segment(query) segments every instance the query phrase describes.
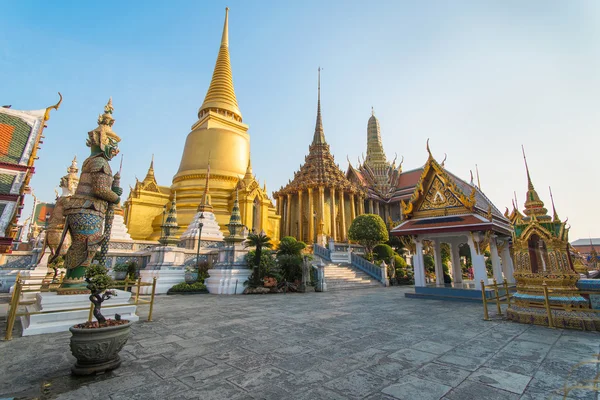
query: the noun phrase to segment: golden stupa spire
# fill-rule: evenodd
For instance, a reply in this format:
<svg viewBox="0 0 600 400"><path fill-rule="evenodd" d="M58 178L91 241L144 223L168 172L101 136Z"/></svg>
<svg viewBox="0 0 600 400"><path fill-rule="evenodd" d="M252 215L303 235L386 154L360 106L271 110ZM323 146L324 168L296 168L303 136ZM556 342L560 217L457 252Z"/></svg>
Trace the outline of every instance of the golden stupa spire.
<svg viewBox="0 0 600 400"><path fill-rule="evenodd" d="M154 158L154 154L152 154L151 162L145 178L144 178L143 182L146 182L155 180L154 167L153 168Z"/></svg>
<svg viewBox="0 0 600 400"><path fill-rule="evenodd" d="M379 123L374 113L374 109L372 106L372 114L368 121L367 130L367 152L366 163L373 168L385 168L389 166L383 147L380 131Z"/></svg>
<svg viewBox="0 0 600 400"><path fill-rule="evenodd" d="M321 112L320 99L320 75L321 69L319 66L318 71L318 103L317 116L315 130L312 144L315 145L322 144L326 144L322 122Z"/></svg>
<svg viewBox="0 0 600 400"><path fill-rule="evenodd" d="M199 110L198 115L200 119L207 112L211 110L223 113L240 122L242 121L242 115L238 106L233 83L228 46L228 8L226 8L226 12L221 44L215 66L212 79L207 93L203 103Z"/></svg>
<svg viewBox="0 0 600 400"><path fill-rule="evenodd" d="M251 159L249 159L247 169L244 178L245 180L252 179L253 177L253 173L251 163Z"/></svg>

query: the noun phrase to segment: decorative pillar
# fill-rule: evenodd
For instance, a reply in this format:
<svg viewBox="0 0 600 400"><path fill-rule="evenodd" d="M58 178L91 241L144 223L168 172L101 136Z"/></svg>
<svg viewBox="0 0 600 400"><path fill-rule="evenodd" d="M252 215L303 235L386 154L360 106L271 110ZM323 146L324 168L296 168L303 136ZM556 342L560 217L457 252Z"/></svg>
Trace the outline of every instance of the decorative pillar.
<svg viewBox="0 0 600 400"><path fill-rule="evenodd" d="M281 216L280 223L280 235L284 235L285 231L285 227L284 208L284 196L280 194L278 197L278 215Z"/></svg>
<svg viewBox="0 0 600 400"><path fill-rule="evenodd" d="M436 278L436 284L440 285L444 285L443 273L443 269L441 253L441 244L439 240L433 241L434 249L434 258Z"/></svg>
<svg viewBox="0 0 600 400"><path fill-rule="evenodd" d="M317 224L321 224L321 222L325 223L325 204L324 187L320 185L319 190L319 213L320 213L319 217L317 221ZM319 233L322 235L325 235L324 226L323 227L323 231Z"/></svg>
<svg viewBox="0 0 600 400"><path fill-rule="evenodd" d="M302 192L301 188L298 192L298 216L297 214L298 220L298 239L296 240L303 241L303 235L302 206Z"/></svg>
<svg viewBox="0 0 600 400"><path fill-rule="evenodd" d="M373 200L369 199L369 213L371 214L375 213L374 212Z"/></svg>
<svg viewBox="0 0 600 400"><path fill-rule="evenodd" d="M425 279L425 275L423 253L423 246L421 238L415 237L415 254L413 258L414 273L415 287L426 287Z"/></svg>
<svg viewBox="0 0 600 400"><path fill-rule="evenodd" d="M308 208L309 206L308 214L309 224L308 228L309 230L308 235L309 233L308 242L309 244L314 242L314 212L313 197L312 188L308 187Z"/></svg>
<svg viewBox="0 0 600 400"><path fill-rule="evenodd" d="M508 239L505 239L502 248L502 255L501 253L502 261L502 265L505 279L508 283L513 284L515 283L514 274L514 270L513 261L510 252L509 244Z"/></svg>
<svg viewBox="0 0 600 400"><path fill-rule="evenodd" d="M459 250L460 242L456 241L450 243L451 254L452 270L453 279L454 283L462 283L462 270L460 262L460 255Z"/></svg>
<svg viewBox="0 0 600 400"><path fill-rule="evenodd" d="M291 234L291 193L287 193L287 199L286 206L287 204L286 215L286 229L285 236L290 236Z"/></svg>
<svg viewBox="0 0 600 400"><path fill-rule="evenodd" d="M359 210L360 215L366 214L365 213L365 200L364 196L360 196L359 198L359 202L360 212Z"/></svg>
<svg viewBox="0 0 600 400"><path fill-rule="evenodd" d="M490 256L492 261L492 265L493 273L494 277L499 284L504 282L504 280L502 272L502 268L498 251L496 240L496 236L492 235L490 239Z"/></svg>
<svg viewBox="0 0 600 400"><path fill-rule="evenodd" d="M344 194L343 190L340 194L340 219L341 231L339 234L341 242L346 240L346 235L347 231L345 215L345 203Z"/></svg>
<svg viewBox="0 0 600 400"><path fill-rule="evenodd" d="M480 288L480 283L482 279L486 285L488 284L487 269L486 271L485 260L483 254L479 254L478 244L481 240L481 236L477 233L473 233L467 237L469 246L470 248L472 264L473 265L475 286L476 288Z"/></svg>
<svg viewBox="0 0 600 400"><path fill-rule="evenodd" d="M353 193L351 193L350 196L350 201L351 205L350 209L351 217L351 222L356 218L355 201L355 197Z"/></svg>
<svg viewBox="0 0 600 400"><path fill-rule="evenodd" d="M331 204L331 236L334 241L337 240L337 233L335 206L335 188L331 186L330 190Z"/></svg>

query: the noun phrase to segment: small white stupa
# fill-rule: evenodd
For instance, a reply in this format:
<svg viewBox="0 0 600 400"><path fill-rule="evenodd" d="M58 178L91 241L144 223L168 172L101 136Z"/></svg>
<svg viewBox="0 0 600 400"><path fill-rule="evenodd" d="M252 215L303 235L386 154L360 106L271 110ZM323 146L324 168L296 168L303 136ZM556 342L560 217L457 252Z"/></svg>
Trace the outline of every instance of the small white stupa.
<svg viewBox="0 0 600 400"><path fill-rule="evenodd" d="M133 240L129 234L126 226L124 222L124 211L118 204L116 208L115 206L115 211L112 228L110 235L110 241L121 241L132 242Z"/></svg>
<svg viewBox="0 0 600 400"><path fill-rule="evenodd" d="M182 235L180 239L180 246L189 249L197 249L198 241L198 237L200 230L198 225L202 222L201 241L223 241L224 237L223 233L221 231L215 216L213 212L213 208L211 204L209 190L210 164L210 160L209 158L207 169L206 181L203 196L196 213L192 221L188 226L186 230Z"/></svg>

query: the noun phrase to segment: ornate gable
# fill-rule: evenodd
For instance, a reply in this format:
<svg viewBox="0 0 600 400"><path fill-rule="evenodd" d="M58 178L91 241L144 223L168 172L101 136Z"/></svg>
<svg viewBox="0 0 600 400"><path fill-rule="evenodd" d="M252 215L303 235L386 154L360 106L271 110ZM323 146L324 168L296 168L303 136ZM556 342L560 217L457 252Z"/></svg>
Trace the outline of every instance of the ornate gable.
<svg viewBox="0 0 600 400"><path fill-rule="evenodd" d="M469 213L474 211L475 201L475 188L467 195L459 188L449 174L445 172L444 168L439 165L430 153L420 178L416 185L414 192L408 203L401 202L404 218L441 216L453 214Z"/></svg>

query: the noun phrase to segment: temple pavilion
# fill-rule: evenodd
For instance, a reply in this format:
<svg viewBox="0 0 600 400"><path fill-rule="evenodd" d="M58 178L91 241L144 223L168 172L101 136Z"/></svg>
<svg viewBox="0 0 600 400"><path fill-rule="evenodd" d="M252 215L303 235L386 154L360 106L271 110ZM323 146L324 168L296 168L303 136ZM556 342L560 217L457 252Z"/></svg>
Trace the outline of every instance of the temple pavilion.
<svg viewBox="0 0 600 400"><path fill-rule="evenodd" d="M420 176L409 201L401 201L403 221L390 231L392 235L408 237L416 245L413 263L416 292L426 284L423 254L424 240L433 243L436 278L436 285L444 285L441 251L441 243L447 243L451 249L452 276L455 287L472 288L479 288L479 281L488 282L484 253L489 246L494 278L499 282L513 282L513 267L509 247L509 243L512 233L510 221L502 214L473 182L468 183L447 170L434 159L427 145L429 156L424 166L420 171ZM461 267L458 247L466 243L470 247L475 284L463 284Z"/></svg>
<svg viewBox="0 0 600 400"><path fill-rule="evenodd" d="M203 197L208 175L210 180L211 202L216 220L224 234L238 188L242 223L251 230L262 231L274 239L279 238L280 217L276 213L276 209L265 188L260 186L253 174L250 162L250 138L248 125L244 124L234 89L229 52L228 11L227 8L220 46L212 78L204 100L198 112L198 119L192 126L185 143L179 169L173 178L171 187L159 185L154 176L154 164L152 163L143 181L138 181L124 204L126 225L132 238L138 240L155 240L159 239L166 206L176 193L179 230L177 235L184 233L196 214Z"/></svg>
<svg viewBox="0 0 600 400"><path fill-rule="evenodd" d="M322 238L326 236L336 241L343 241L347 239L347 233L350 225L355 216L365 213L364 202L366 195L364 189L349 181L343 172L335 162L325 138L322 120L320 96L320 68L319 71L318 98L316 124L312 142L309 147L309 152L299 170L294 173L294 178L285 186L272 194L277 200L277 213L282 216L281 223L281 236L292 236L307 243L322 242Z"/></svg>

